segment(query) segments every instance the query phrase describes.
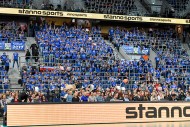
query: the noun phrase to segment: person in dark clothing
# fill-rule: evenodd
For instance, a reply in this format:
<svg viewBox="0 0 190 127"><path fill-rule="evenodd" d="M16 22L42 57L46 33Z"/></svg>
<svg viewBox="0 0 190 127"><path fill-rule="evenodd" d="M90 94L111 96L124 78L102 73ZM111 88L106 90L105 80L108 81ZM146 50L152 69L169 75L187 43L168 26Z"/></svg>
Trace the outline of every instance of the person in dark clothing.
<svg viewBox="0 0 190 127"><path fill-rule="evenodd" d="M33 52L33 54L32 54L35 61L36 62L38 62L39 57L39 53L37 49L36 48Z"/></svg>
<svg viewBox="0 0 190 127"><path fill-rule="evenodd" d="M73 98L72 97L72 102L79 102L80 100L78 96L78 92L75 92Z"/></svg>
<svg viewBox="0 0 190 127"><path fill-rule="evenodd" d="M32 51L32 59L36 60L35 61L36 63L37 58L34 58L39 55L38 48L37 44L32 44L30 47L30 48Z"/></svg>
<svg viewBox="0 0 190 127"><path fill-rule="evenodd" d="M178 100L180 101L184 101L186 97L184 92L182 91L184 90L180 90L180 92L178 96Z"/></svg>
<svg viewBox="0 0 190 127"><path fill-rule="evenodd" d="M7 124L7 103L4 108L3 119L3 125L6 126Z"/></svg>
<svg viewBox="0 0 190 127"><path fill-rule="evenodd" d="M27 49L25 56L26 63L28 64L31 56L29 49Z"/></svg>
<svg viewBox="0 0 190 127"><path fill-rule="evenodd" d="M3 53L2 57L1 55L2 66L4 66L6 62L7 57L6 53Z"/></svg>
<svg viewBox="0 0 190 127"><path fill-rule="evenodd" d="M38 48L37 44L31 44L30 48L33 52L35 49L39 49ZM32 54L33 54L33 53L32 52Z"/></svg>
<svg viewBox="0 0 190 127"><path fill-rule="evenodd" d="M13 55L13 67L14 69L14 64L17 63L17 67L19 68L18 59L19 61L19 54L16 52L14 52Z"/></svg>

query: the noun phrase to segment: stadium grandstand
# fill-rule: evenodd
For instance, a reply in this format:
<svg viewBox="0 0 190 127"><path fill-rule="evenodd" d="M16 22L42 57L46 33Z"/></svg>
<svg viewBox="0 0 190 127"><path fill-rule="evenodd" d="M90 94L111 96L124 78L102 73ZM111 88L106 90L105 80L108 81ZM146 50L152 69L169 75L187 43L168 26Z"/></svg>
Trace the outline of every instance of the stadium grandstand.
<svg viewBox="0 0 190 127"><path fill-rule="evenodd" d="M0 117L3 125L12 126L26 126L45 125L80 124L107 123L142 122L175 121L189 120L190 114L187 113L190 94L190 0L0 0L0 72ZM102 111L106 108L105 112L111 115L106 119L103 114L99 119L96 115L92 121L86 118L80 119L78 114L83 113L89 115L87 109L93 112L89 117ZM151 117L147 112L142 115L142 110L152 108L149 106L155 106L154 111L158 110L157 116ZM119 111L124 110L125 114L125 120L112 119L111 114L113 109L113 118L124 116ZM162 119L162 108L167 111ZM58 112L58 107L61 113L65 113L63 118ZM175 109L179 111L179 120L178 115L174 114ZM72 115L76 115L76 119L69 115L68 110ZM119 109L118 116L114 106ZM168 115L171 109L171 121ZM39 119L33 115L38 116L37 110L39 110ZM135 118L130 121L128 118ZM143 119L146 115L147 120ZM130 105L126 107L125 103ZM95 105L91 107L87 105Z"/></svg>

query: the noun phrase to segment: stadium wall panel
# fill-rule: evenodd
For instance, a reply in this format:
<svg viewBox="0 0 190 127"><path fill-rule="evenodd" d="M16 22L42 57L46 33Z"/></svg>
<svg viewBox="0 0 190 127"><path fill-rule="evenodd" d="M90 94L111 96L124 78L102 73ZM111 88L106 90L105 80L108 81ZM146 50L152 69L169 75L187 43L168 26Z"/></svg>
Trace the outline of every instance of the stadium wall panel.
<svg viewBox="0 0 190 127"><path fill-rule="evenodd" d="M53 125L76 124L87 124L108 123L123 123L128 122L126 123L133 122L158 122L181 121L185 121L190 120L190 108L189 103L168 103L164 102L160 103L141 103L77 103L55 104L46 103L48 104L9 104L7 108L7 126L23 126L46 125Z"/></svg>

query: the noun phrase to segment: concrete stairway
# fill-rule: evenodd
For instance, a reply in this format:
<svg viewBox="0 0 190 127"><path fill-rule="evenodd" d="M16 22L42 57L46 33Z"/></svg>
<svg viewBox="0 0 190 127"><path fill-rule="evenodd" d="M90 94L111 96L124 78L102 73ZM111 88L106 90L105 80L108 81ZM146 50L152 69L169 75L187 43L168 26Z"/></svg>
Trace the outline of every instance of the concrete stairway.
<svg viewBox="0 0 190 127"><path fill-rule="evenodd" d="M12 68L12 62L11 64L9 73L9 77L11 82L9 83L11 84L10 87L11 90L21 90L24 88L22 87L18 84L18 80L21 79L20 71L22 67L22 66L26 65L25 58L25 50L24 52L22 51L17 52L19 53L20 60L19 64L20 68L17 68L16 64L14 68ZM29 37L28 36L27 41L25 44L26 49L29 49L31 45L31 44L36 43L35 39L33 37ZM10 55L12 55L13 52L10 51Z"/></svg>
<svg viewBox="0 0 190 127"><path fill-rule="evenodd" d="M116 59L120 59L120 60L125 58L121 55L121 54L114 46L112 43L109 42L111 41L105 40L106 44L112 47L114 54L116 58Z"/></svg>
<svg viewBox="0 0 190 127"><path fill-rule="evenodd" d="M20 87L22 86L18 84L18 80L22 78L21 77L19 69L16 67L11 69L10 69L9 73L10 83L11 84L10 87L11 90L22 90L23 88L24 87Z"/></svg>

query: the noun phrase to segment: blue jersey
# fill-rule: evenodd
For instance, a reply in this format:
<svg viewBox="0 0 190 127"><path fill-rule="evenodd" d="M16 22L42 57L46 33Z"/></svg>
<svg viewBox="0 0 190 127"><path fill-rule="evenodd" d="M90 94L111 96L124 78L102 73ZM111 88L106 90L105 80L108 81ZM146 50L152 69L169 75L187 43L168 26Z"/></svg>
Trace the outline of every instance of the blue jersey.
<svg viewBox="0 0 190 127"><path fill-rule="evenodd" d="M1 58L1 60L5 62L7 58L7 56L6 55L2 55Z"/></svg>
<svg viewBox="0 0 190 127"><path fill-rule="evenodd" d="M13 53L13 59L17 61L18 60L18 56L19 57L17 52Z"/></svg>
<svg viewBox="0 0 190 127"><path fill-rule="evenodd" d="M7 58L5 62L5 66L9 66L10 62L10 59Z"/></svg>
<svg viewBox="0 0 190 127"><path fill-rule="evenodd" d="M155 58L156 62L159 62L161 60L159 59L161 58L157 57Z"/></svg>
<svg viewBox="0 0 190 127"><path fill-rule="evenodd" d="M160 76L160 71L156 70L156 78L160 78L161 74Z"/></svg>

